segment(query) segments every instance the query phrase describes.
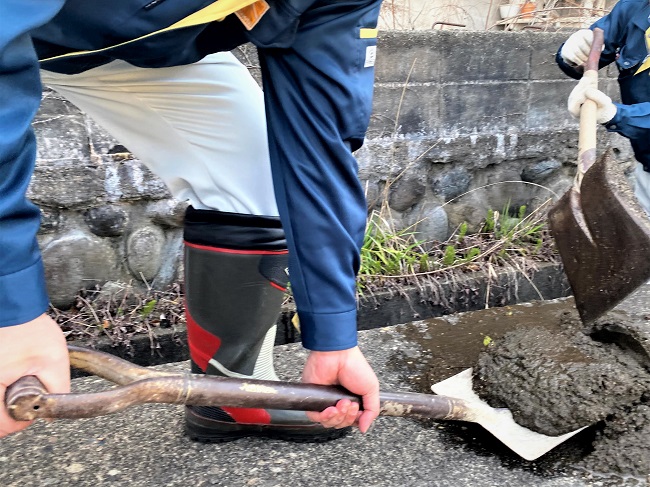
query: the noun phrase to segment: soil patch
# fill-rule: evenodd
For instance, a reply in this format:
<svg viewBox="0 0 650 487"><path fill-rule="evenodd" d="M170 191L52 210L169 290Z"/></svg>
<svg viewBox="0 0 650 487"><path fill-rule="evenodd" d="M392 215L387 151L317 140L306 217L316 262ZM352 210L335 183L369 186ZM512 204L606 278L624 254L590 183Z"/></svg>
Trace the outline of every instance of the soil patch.
<svg viewBox="0 0 650 487"><path fill-rule="evenodd" d="M537 432L555 436L586 426L595 425L598 431L593 442L593 450L579 463L589 470L636 475L650 475L650 457L647 453L650 442L650 323L646 318L631 316L621 311L611 312L588 327L584 326L575 311L569 310L556 317L559 321L557 330L551 331L547 327L535 326L516 329L491 342L480 354L475 371L475 391L492 406L510 408L517 422Z"/></svg>

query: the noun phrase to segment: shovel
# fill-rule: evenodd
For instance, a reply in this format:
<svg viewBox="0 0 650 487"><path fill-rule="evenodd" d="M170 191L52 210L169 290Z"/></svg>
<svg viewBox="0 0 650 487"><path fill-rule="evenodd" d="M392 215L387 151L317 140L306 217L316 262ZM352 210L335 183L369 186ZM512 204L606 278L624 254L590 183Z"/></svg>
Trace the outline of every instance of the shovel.
<svg viewBox="0 0 650 487"><path fill-rule="evenodd" d="M95 393L49 394L35 376L23 377L6 389L5 403L9 413L15 420L28 421L39 418L62 418L71 419L95 417L118 412L134 405L148 403L159 403L204 406L222 406L297 410L304 411L321 411L343 399L361 403L360 398L339 387L275 381L266 381L164 372L137 366L112 355L69 345L70 366L106 379L119 385L111 389ZM423 418L475 422L484 427L507 446L526 460L534 460L570 437L578 431L555 437L550 437L536 433L516 424L509 410L492 408L473 394L471 368L436 385L436 392L443 393L447 390L462 393L464 397L398 392L381 392L380 397L380 416Z"/></svg>
<svg viewBox="0 0 650 487"><path fill-rule="evenodd" d="M577 309L583 322L588 324L613 308L641 285L650 280L650 220L636 199L622 170L608 150L596 161L597 105L589 99L581 106L579 133L579 152L575 182L571 189L565 193L549 212L549 224L575 299ZM587 62L585 75L597 77L598 65L603 43L603 30L595 28L592 48Z"/></svg>

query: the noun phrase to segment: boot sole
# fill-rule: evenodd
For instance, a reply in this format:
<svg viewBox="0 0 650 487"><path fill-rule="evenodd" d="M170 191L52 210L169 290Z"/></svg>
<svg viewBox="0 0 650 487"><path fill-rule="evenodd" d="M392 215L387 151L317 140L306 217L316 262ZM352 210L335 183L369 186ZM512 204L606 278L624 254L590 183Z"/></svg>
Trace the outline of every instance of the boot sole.
<svg viewBox="0 0 650 487"><path fill-rule="evenodd" d="M185 433L191 440L204 443L223 443L249 437L260 437L300 443L323 443L344 437L351 431L351 427L337 429L318 426L278 425L268 424L246 424L232 423L213 420L202 420L195 415L186 414Z"/></svg>

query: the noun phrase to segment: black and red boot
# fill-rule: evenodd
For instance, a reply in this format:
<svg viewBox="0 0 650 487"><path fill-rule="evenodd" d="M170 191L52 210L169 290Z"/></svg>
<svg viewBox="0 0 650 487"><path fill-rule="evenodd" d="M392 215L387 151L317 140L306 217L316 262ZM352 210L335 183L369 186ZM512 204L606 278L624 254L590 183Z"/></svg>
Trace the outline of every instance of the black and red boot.
<svg viewBox="0 0 650 487"><path fill-rule="evenodd" d="M189 345L193 373L267 380L278 380L273 367L273 349L276 331L276 325L287 284L288 257L285 236L278 218L221 212L188 208L185 219L185 303ZM296 441L325 441L342 436L346 430L331 429L310 421L303 412L277 410L221 407L187 406L186 411L186 430L189 437L197 441L220 442L248 436L263 436Z"/></svg>

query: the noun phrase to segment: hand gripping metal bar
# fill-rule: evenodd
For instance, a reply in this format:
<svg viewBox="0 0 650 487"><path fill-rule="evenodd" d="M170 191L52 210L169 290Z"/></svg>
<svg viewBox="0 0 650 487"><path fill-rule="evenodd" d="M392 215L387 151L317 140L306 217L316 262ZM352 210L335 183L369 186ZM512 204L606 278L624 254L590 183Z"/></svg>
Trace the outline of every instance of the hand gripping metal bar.
<svg viewBox="0 0 650 487"><path fill-rule="evenodd" d="M39 418L65 418L70 419L96 417L118 412L135 405L147 403L160 403L186 405L282 409L308 411L321 411L345 398L361 404L361 398L340 387L309 384L220 377L192 374L174 373L141 367L106 353L74 346L68 346L71 367L96 375L116 384L114 388L105 391L92 393L50 394L35 376L23 377L6 389L5 404L9 413L15 420L28 421ZM399 417L403 416L449 420L472 421L472 408L467 406L463 400L428 394L406 393L380 393L381 415Z"/></svg>

